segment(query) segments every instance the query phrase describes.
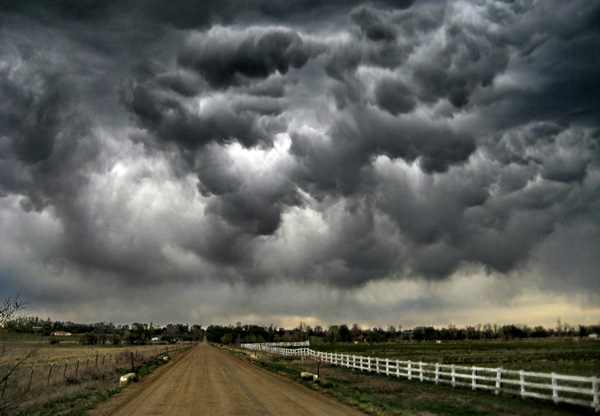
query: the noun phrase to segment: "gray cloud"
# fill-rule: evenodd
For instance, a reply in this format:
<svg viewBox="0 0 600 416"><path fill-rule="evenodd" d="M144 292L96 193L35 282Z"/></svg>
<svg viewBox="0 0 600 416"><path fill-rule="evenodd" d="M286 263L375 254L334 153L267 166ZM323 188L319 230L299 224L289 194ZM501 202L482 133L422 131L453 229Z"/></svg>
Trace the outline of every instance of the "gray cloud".
<svg viewBox="0 0 600 416"><path fill-rule="evenodd" d="M465 3L461 2L237 2L146 2L3 2L0 58L0 194L14 217L14 200L24 215L38 215L61 231L41 263L63 270L85 282L88 276L126 286L223 281L229 284L267 285L275 281L309 282L338 288L357 288L388 279L450 279L469 266L506 276L526 270L536 275L553 268L560 257L580 292L594 279L595 261L571 254L570 245L589 253L600 232L598 221L599 124L598 5L586 1L535 3L530 1ZM39 247L23 236L19 241L5 237L4 246ZM560 277L554 274L546 280L551 287L561 287ZM26 261L13 267L27 279ZM585 224L586 234L578 243L576 236Z"/></svg>

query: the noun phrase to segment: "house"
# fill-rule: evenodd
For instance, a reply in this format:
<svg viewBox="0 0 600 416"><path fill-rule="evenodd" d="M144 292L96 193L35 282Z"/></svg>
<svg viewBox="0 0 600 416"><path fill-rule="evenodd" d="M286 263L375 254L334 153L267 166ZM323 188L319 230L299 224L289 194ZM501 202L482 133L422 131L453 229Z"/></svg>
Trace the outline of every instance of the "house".
<svg viewBox="0 0 600 416"><path fill-rule="evenodd" d="M56 331L51 334L54 336L71 336L72 334L70 332L62 331Z"/></svg>

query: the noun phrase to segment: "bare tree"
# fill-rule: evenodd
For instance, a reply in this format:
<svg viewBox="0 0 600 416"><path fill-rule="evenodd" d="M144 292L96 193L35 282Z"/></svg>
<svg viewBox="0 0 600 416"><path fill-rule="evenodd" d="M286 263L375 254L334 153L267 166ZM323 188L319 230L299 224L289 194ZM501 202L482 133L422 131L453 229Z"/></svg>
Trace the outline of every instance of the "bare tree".
<svg viewBox="0 0 600 416"><path fill-rule="evenodd" d="M10 355L4 342L0 351L0 414L4 414L11 411L18 409L22 397L18 397L14 394L5 394L11 378L24 363L30 358L35 355L37 348L29 350L24 357L14 360ZM20 299L18 295L13 299L9 297L3 300L0 306L0 333L6 333L5 324L15 318L19 312L25 308L26 301Z"/></svg>
<svg viewBox="0 0 600 416"><path fill-rule="evenodd" d="M18 294L13 300L10 296L3 301L0 307L0 328L4 328L5 323L15 318L19 311L25 308L26 302L20 299Z"/></svg>

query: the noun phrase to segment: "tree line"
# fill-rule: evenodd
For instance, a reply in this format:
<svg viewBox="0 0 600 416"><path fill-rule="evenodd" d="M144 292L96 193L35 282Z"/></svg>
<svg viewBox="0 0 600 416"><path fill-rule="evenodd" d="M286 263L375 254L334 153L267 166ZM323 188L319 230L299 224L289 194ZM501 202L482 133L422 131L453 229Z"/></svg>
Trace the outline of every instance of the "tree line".
<svg viewBox="0 0 600 416"><path fill-rule="evenodd" d="M586 337L592 334L600 334L600 325L585 326L581 325L573 326L564 323L554 328L545 328L541 326L530 327L526 325L515 325L481 324L459 328L451 324L443 328L436 328L432 326L420 326L409 329L396 328L392 324L385 329L377 327L363 329L357 324L353 324L350 328L347 324L331 325L326 329L320 326L312 327L302 322L297 328L288 330L274 326L246 325L239 323L234 326L210 325L206 330L207 339L211 342L226 344L237 344L246 343L311 341L311 344L328 343L348 343L352 342L367 343L419 342L432 341L491 340L508 340L532 338L565 337Z"/></svg>
<svg viewBox="0 0 600 416"><path fill-rule="evenodd" d="M169 324L165 326L156 326L151 323L137 323L122 325L117 325L111 322L85 323L76 323L69 321L53 321L49 318L45 320L38 317L16 317L4 323L4 330L14 333L36 333L50 337L51 342L58 342L63 338L52 335L58 332L67 332L77 337L78 341L83 344L109 344L118 345L122 343L132 345L141 345L149 343L154 339L167 342L184 341L201 341L205 335L201 325L175 324Z"/></svg>
<svg viewBox="0 0 600 416"><path fill-rule="evenodd" d="M404 330L401 325L397 327L390 325L386 328L362 328L358 325L337 324L324 328L320 326L312 327L302 322L294 329L286 329L272 325L243 325L239 322L234 325L211 325L203 330L202 325L172 324L157 326L152 323L138 323L119 325L109 322L81 323L46 320L35 317L13 317L3 323L5 331L16 333L37 333L50 337L51 342L58 342L62 337L53 337L54 333L61 331L72 333L83 344L125 344L136 345L145 344L157 339L164 342L185 341L201 341L205 335L210 342L225 344L236 344L247 343L309 341L313 344L325 343L329 344L354 342L363 343L383 343L406 342L480 340L507 340L533 338L562 337L583 337L600 333L600 324L592 326L560 324L555 328L545 328L541 326L481 324L459 328L452 324L442 328L436 328L432 326L420 326Z"/></svg>

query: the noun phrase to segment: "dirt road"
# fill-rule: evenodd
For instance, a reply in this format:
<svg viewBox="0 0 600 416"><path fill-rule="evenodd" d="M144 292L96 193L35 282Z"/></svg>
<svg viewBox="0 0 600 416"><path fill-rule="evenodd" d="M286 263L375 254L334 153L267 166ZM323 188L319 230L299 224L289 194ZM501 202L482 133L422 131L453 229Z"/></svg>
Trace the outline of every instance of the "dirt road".
<svg viewBox="0 0 600 416"><path fill-rule="evenodd" d="M98 415L270 415L360 415L363 414L320 395L303 386L259 368L240 358L219 350L204 342L191 350L178 356L170 363L160 368L145 379L128 387L121 393L99 407L93 414Z"/></svg>

